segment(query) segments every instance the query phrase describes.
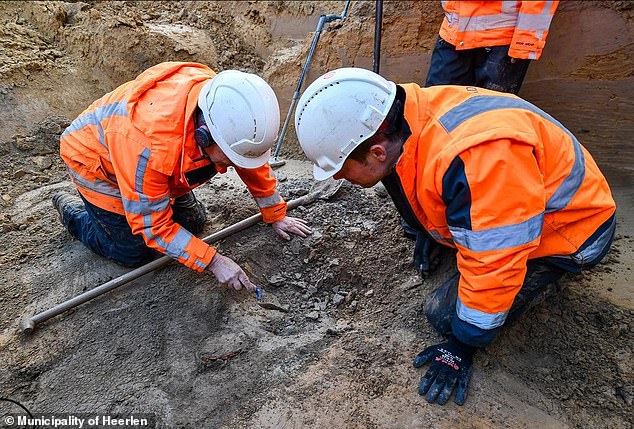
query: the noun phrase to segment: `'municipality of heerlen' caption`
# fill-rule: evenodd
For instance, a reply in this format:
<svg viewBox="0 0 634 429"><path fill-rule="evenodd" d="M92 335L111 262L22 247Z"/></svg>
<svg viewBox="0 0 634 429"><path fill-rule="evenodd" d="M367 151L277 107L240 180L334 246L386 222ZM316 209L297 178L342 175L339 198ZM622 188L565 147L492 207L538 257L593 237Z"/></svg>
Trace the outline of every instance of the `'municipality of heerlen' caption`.
<svg viewBox="0 0 634 429"><path fill-rule="evenodd" d="M89 416L65 415L42 415L33 417L22 415L5 415L3 423L7 426L37 427L54 428L62 427L67 428L76 428L80 429L94 427L106 428L111 427L150 427L152 420L144 417L136 417L132 415L124 417L118 416L101 415Z"/></svg>

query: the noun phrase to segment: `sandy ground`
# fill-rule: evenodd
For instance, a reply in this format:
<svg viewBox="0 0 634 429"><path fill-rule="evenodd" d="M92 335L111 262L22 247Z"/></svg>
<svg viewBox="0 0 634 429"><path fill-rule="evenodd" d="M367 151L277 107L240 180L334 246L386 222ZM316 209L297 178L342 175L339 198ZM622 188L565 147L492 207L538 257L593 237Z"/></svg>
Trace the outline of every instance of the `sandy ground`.
<svg viewBox="0 0 634 429"><path fill-rule="evenodd" d="M634 170L632 166L633 99L631 10L625 1L563 6L543 59L530 72L522 94L562 120L593 153L612 186L619 207L617 239L607 259L593 272L566 278L562 295L541 305L477 356L468 400L464 407L428 405L415 391L422 372L411 367L412 358L426 346L440 341L420 312L428 294L455 271L455 262L449 257L434 276L422 281L410 265L413 244L401 236L397 214L383 192L345 185L334 198L294 211L312 222L313 237L282 242L263 224L216 243L221 251L239 262L264 289L266 298L290 307L288 314L258 308L252 295L227 291L212 278L172 264L48 322L30 337L21 336L16 326L21 316L38 312L125 273L125 269L92 254L62 230L49 199L59 189L72 190L58 153L58 137L70 120L97 97L152 64L167 59L204 61L221 70L230 66L263 73L281 95L283 113L294 87L318 14L341 11L342 2L134 3L0 3L0 100L0 281L0 397L13 398L35 412L151 414L159 427L293 428L316 427L377 428L431 427L438 428L633 428L634 363L634 299L632 267L634 260ZM387 2L385 71L398 81L413 80L417 73L424 73L440 15L436 3ZM355 2L349 22L322 35L325 48L316 53L312 74L341 65L367 65L371 55L373 2ZM227 173L196 190L211 218L204 236L257 212L254 203L235 175ZM302 161L290 131L284 154L293 160L276 172L282 193L288 200L305 194L312 186L308 165ZM582 29L601 24L606 41L593 45L585 30L572 42L564 35L580 24ZM574 55L567 49L574 41L588 55ZM17 410L5 402L0 414ZM565 61L556 61L555 52L565 52ZM418 31L395 31L402 26Z"/></svg>

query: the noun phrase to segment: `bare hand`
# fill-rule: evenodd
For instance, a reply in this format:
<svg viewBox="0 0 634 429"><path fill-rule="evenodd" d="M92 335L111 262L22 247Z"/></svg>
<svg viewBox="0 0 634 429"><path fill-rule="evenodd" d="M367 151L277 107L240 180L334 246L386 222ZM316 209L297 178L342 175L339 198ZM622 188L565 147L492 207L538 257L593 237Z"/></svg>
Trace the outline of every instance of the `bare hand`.
<svg viewBox="0 0 634 429"><path fill-rule="evenodd" d="M220 283L225 284L237 290L243 289L243 287L250 291L255 291L257 286L251 282L246 274L237 263L236 263L231 259L220 254L216 253L208 268L215 276Z"/></svg>
<svg viewBox="0 0 634 429"><path fill-rule="evenodd" d="M307 235L312 234L312 231L305 220L298 218L286 216L286 217L279 221L272 224L273 229L277 233L279 237L286 240L290 240L290 236L289 233L293 233L302 237L306 237Z"/></svg>

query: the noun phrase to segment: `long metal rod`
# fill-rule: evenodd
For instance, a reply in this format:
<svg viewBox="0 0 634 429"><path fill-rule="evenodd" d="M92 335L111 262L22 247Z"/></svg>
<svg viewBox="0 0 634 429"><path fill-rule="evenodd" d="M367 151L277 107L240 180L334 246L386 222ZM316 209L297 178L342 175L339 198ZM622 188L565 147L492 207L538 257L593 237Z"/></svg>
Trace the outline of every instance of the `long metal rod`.
<svg viewBox="0 0 634 429"><path fill-rule="evenodd" d="M382 0L376 0L375 19L374 51L373 62L373 71L378 74L379 73L380 65L381 38L382 28L383 2Z"/></svg>
<svg viewBox="0 0 634 429"><path fill-rule="evenodd" d="M45 321L105 293L130 282L142 276L165 266L174 260L168 256L164 256L107 282L103 284L31 317L20 321L20 327L23 333L29 334L33 331L36 325ZM259 213L252 216L227 227L204 238L203 241L207 243L211 243L225 238L256 224L262 220L262 215ZM315 201L316 197L312 194L308 194L302 197L289 201L287 206L289 211L302 205L307 205Z"/></svg>
<svg viewBox="0 0 634 429"><path fill-rule="evenodd" d="M279 135L273 155L273 159L277 159L284 138L289 124L292 113L298 100L303 82L308 70L321 33L325 24L334 20L345 19L349 5L351 0L347 0L345 4L344 9L341 15L321 15L319 19L311 45L303 68L291 101L286 117Z"/></svg>

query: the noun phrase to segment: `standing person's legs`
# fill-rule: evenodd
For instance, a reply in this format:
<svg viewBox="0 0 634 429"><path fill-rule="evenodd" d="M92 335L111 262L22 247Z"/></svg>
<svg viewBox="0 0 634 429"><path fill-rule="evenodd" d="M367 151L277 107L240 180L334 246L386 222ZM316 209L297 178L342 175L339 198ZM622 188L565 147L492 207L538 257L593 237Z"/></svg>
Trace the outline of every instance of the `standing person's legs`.
<svg viewBox="0 0 634 429"><path fill-rule="evenodd" d="M531 60L525 59L517 59L513 60L508 54L509 45L504 46L497 46L486 48L479 48L475 61L475 85L479 87L515 94L519 92Z"/></svg>
<svg viewBox="0 0 634 429"><path fill-rule="evenodd" d="M440 37L438 37L432 56L429 69L426 80L425 87L437 85L475 85L474 64L474 49L469 50L457 51L455 47Z"/></svg>

